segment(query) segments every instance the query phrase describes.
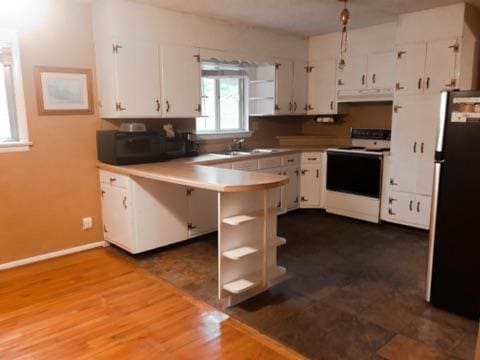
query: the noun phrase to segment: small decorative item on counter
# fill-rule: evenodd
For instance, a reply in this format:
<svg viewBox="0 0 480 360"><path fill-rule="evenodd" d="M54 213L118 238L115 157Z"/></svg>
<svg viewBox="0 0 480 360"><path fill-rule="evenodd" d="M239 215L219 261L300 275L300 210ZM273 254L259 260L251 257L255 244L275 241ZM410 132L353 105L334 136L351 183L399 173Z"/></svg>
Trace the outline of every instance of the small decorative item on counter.
<svg viewBox="0 0 480 360"><path fill-rule="evenodd" d="M172 124L166 124L163 127L164 131L165 131L167 139L168 138L174 138L175 136L175 132Z"/></svg>

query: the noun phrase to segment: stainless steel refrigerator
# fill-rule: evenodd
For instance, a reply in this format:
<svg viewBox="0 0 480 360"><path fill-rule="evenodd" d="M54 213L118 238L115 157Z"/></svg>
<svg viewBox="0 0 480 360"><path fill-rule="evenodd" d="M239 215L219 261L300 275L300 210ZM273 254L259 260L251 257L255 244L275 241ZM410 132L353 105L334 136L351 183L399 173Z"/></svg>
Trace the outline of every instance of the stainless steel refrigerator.
<svg viewBox="0 0 480 360"><path fill-rule="evenodd" d="M478 320L480 316L480 91L446 91L441 94L440 122L435 155L435 171L430 234L426 294L426 300L439 308Z"/></svg>

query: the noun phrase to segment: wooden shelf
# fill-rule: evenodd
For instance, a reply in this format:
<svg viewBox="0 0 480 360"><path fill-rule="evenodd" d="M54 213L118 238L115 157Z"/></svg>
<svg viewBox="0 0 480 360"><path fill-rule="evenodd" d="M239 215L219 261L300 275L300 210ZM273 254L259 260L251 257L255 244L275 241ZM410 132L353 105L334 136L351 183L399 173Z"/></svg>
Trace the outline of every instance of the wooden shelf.
<svg viewBox="0 0 480 360"><path fill-rule="evenodd" d="M224 285L223 289L233 294L240 294L249 290L256 287L261 284L262 280L262 271L258 271L244 278L233 281ZM279 266L274 266L267 269L267 286L270 287L279 282L286 274L286 268Z"/></svg>
<svg viewBox="0 0 480 360"><path fill-rule="evenodd" d="M256 248L248 246L243 246L238 248L223 252L223 256L232 260L238 260L245 257L258 252L259 250Z"/></svg>
<svg viewBox="0 0 480 360"><path fill-rule="evenodd" d="M277 247L285 245L287 241L285 238L281 237L277 237L275 238L269 242L268 246L271 247Z"/></svg>
<svg viewBox="0 0 480 360"><path fill-rule="evenodd" d="M259 210L254 212L246 214L242 214L222 219L222 222L229 225L236 226L252 221L256 220L258 218L263 217L264 210ZM268 215L278 216L286 213L288 211L284 208L275 207L268 209Z"/></svg>

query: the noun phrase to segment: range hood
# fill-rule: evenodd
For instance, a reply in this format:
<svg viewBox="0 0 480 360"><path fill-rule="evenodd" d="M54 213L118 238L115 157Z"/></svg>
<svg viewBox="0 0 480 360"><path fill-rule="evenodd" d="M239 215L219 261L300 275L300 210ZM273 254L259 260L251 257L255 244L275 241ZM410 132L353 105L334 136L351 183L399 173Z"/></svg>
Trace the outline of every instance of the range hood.
<svg viewBox="0 0 480 360"><path fill-rule="evenodd" d="M337 97L338 102L362 102L389 101L393 101L393 90L389 88L384 89L371 89L349 90L338 90Z"/></svg>

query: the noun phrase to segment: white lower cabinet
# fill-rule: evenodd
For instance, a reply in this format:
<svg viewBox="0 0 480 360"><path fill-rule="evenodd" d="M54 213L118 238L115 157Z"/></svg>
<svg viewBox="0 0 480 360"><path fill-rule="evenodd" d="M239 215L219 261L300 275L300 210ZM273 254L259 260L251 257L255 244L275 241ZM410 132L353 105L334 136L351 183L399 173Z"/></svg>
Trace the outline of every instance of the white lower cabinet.
<svg viewBox="0 0 480 360"><path fill-rule="evenodd" d="M431 202L431 197L399 192L391 191L388 198L388 208L386 218L386 220L396 223L404 224L426 229L429 229Z"/></svg>
<svg viewBox="0 0 480 360"><path fill-rule="evenodd" d="M217 231L218 197L217 192L200 189L188 188L186 191L188 199L188 221L187 228L188 226L189 237L193 237Z"/></svg>
<svg viewBox="0 0 480 360"><path fill-rule="evenodd" d="M288 210L296 210L299 206L299 177L300 171L298 165L293 165L295 166L284 167L282 174L289 177L289 183L282 188L282 207Z"/></svg>
<svg viewBox="0 0 480 360"><path fill-rule="evenodd" d="M300 176L300 208L322 208L323 201L322 198L325 192L324 190L325 184L326 158L326 153L321 153L306 152L302 154Z"/></svg>

